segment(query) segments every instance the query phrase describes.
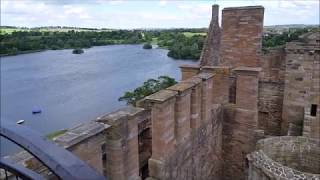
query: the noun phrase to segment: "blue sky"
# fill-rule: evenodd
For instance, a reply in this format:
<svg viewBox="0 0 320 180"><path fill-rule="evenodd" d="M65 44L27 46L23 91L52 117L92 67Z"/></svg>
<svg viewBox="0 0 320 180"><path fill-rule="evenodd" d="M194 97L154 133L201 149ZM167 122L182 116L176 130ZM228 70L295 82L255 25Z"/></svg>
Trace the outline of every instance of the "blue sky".
<svg viewBox="0 0 320 180"><path fill-rule="evenodd" d="M265 7L265 14L264 25L292 24L319 24L319 0L248 0L244 1L238 0L213 0L209 1L201 0L196 1L186 0L173 1L171 0L151 0L147 1L127 0L41 0L1 0L1 25L8 25L29 27L46 26L72 26L83 27L106 28L171 28L188 27L192 28L203 27L208 27L211 14L211 5L216 4L220 4L220 10L226 7L261 5Z"/></svg>

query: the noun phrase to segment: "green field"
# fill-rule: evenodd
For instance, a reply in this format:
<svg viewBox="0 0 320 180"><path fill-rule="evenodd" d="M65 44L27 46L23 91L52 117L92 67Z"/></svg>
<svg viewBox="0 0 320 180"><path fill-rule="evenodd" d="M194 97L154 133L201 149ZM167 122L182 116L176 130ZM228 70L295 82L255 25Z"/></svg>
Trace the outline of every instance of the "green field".
<svg viewBox="0 0 320 180"><path fill-rule="evenodd" d="M11 34L12 32L19 31L32 31L49 32L67 32L72 30L77 31L95 31L99 32L106 31L113 31L110 29L103 29L92 30L88 29L74 28L30 28L32 29L26 28L8 28L0 27L0 34Z"/></svg>
<svg viewBox="0 0 320 180"><path fill-rule="evenodd" d="M183 34L187 37L191 37L195 35L199 35L206 36L207 33L201 33L187 32L183 32Z"/></svg>
<svg viewBox="0 0 320 180"><path fill-rule="evenodd" d="M0 30L0 34L10 34L15 31L30 31L28 29L24 29L12 28L1 28Z"/></svg>
<svg viewBox="0 0 320 180"><path fill-rule="evenodd" d="M191 36L199 35L206 36L207 33L201 33L187 32L183 32L184 35L188 38L193 37ZM151 44L155 45L158 44L158 38L157 37L153 37L151 43Z"/></svg>

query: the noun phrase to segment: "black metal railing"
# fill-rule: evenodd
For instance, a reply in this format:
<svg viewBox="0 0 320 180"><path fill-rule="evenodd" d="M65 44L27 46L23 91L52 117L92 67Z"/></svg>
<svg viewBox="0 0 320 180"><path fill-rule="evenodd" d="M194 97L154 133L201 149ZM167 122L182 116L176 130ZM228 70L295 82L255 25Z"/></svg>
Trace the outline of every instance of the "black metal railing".
<svg viewBox="0 0 320 180"><path fill-rule="evenodd" d="M47 167L50 171L60 179L65 180L102 180L107 179L85 163L70 152L65 149L54 144L38 133L22 125L19 125L2 121L1 120L0 135L3 137L13 142L27 151ZM13 175L18 179L43 179L40 175L24 167L14 164L10 162L5 159L1 158L0 161L0 169L4 169L3 170L7 179L9 178L9 173Z"/></svg>
<svg viewBox="0 0 320 180"><path fill-rule="evenodd" d="M8 160L1 158L0 159L0 169L2 169L4 174L3 175L5 180L13 179L34 180L44 180L44 178L38 174L22 166L20 166L11 162Z"/></svg>

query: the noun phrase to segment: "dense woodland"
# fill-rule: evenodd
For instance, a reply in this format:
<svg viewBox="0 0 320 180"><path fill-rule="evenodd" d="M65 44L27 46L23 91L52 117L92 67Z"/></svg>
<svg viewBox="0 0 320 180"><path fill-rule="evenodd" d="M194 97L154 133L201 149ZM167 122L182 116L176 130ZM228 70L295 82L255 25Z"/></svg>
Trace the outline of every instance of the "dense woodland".
<svg viewBox="0 0 320 180"><path fill-rule="evenodd" d="M174 29L152 30L106 30L102 31L86 29L74 30L63 29L63 31L53 31L37 29L14 31L10 33L0 33L0 55L12 55L26 52L30 52L49 49L53 50L64 49L88 48L94 46L121 44L139 44L143 43L148 44L156 44L161 48L169 49L168 56L177 59L193 59L198 60L200 56L204 41L205 39L206 29ZM298 36L311 30L310 29L303 29L291 29L288 31L281 34L271 33L264 36L262 44L264 48L273 47L283 45L287 42L298 39Z"/></svg>
<svg viewBox="0 0 320 180"><path fill-rule="evenodd" d="M16 54L24 51L43 50L50 49L55 50L59 49L80 48L88 48L94 46L108 45L115 44L135 44L143 42L142 35L140 31L131 31L125 30L96 32L98 31L78 31L70 30L72 31L62 32L56 31L52 32L46 31L17 31L10 34L1 34L0 39L1 43L0 54Z"/></svg>
<svg viewBox="0 0 320 180"><path fill-rule="evenodd" d="M291 29L288 31L281 34L265 34L264 38L263 36L262 46L265 48L278 46L283 45L287 42L298 40L299 36L310 31L317 30L315 29L307 28L304 28L300 29Z"/></svg>

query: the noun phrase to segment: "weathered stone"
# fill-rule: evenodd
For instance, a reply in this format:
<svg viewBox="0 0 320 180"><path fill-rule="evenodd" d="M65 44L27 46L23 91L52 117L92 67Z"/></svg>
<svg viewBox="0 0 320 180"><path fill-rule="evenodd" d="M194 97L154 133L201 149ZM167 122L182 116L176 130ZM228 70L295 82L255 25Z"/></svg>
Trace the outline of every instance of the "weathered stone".
<svg viewBox="0 0 320 180"><path fill-rule="evenodd" d="M219 24L219 6L217 5L213 5L212 8L212 18L209 27L206 39L203 46L202 52L200 58L200 65L203 66L217 66L219 63L219 58L220 44L221 34Z"/></svg>
<svg viewBox="0 0 320 180"><path fill-rule="evenodd" d="M263 22L264 12L264 8L261 6L251 6L247 7L225 8L222 12L222 25L221 50L220 52L221 56L221 64L233 67L243 66L254 67L258 67L260 59L262 42Z"/></svg>
<svg viewBox="0 0 320 180"><path fill-rule="evenodd" d="M229 102L229 88L230 84L229 80L230 72L230 68L226 66L203 66L201 69L202 72L210 73L214 74L213 81L214 83L212 89L212 103L215 104L225 104Z"/></svg>
<svg viewBox="0 0 320 180"><path fill-rule="evenodd" d="M185 80L192 77L200 72L200 66L198 65L181 65L180 67L182 75L182 80Z"/></svg>
<svg viewBox="0 0 320 180"><path fill-rule="evenodd" d="M319 74L320 68L320 54L319 56L320 47L319 43L315 43L316 40L320 41L319 33L315 32L304 35L300 42L293 42L287 43L286 48L286 64L285 85L283 107L283 112L282 116L283 120L282 125L282 134L297 135L302 135L303 131L303 123L305 115L305 108L310 108L312 103L319 107L320 103L320 90L319 86L320 82ZM319 119L314 121L318 121L319 125ZM309 53L312 51L313 53Z"/></svg>
<svg viewBox="0 0 320 180"><path fill-rule="evenodd" d="M320 179L320 161L318 160L320 157L320 141L308 139L304 137L274 137L261 140L258 142L256 151L248 155L248 162L249 166L248 177L249 180L255 180L266 179L275 180L280 179L287 180L295 178L296 179Z"/></svg>

